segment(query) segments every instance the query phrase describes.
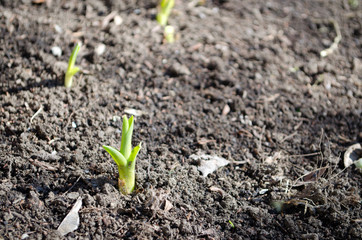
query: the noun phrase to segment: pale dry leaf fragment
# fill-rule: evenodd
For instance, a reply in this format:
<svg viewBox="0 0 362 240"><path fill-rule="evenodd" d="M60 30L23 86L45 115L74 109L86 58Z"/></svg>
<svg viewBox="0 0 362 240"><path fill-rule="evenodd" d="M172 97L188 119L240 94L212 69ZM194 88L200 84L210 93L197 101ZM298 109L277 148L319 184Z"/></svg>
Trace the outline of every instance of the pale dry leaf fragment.
<svg viewBox="0 0 362 240"><path fill-rule="evenodd" d="M127 107L124 111L125 113L136 116L140 116L145 114L147 113L141 110L139 110L128 108Z"/></svg>
<svg viewBox="0 0 362 240"><path fill-rule="evenodd" d="M83 198L79 197L73 207L67 215L63 220L59 226L57 230L62 236L64 236L69 233L72 232L78 228L80 222L78 213L82 205L82 199Z"/></svg>
<svg viewBox="0 0 362 240"><path fill-rule="evenodd" d="M274 164L278 163L278 161L281 157L281 152L276 152L272 155L274 156L269 156L265 159L264 163L269 164Z"/></svg>
<svg viewBox="0 0 362 240"><path fill-rule="evenodd" d="M232 164L239 165L245 164L249 161L244 160L246 161L232 161Z"/></svg>
<svg viewBox="0 0 362 240"><path fill-rule="evenodd" d="M22 234L21 238L22 240L25 239L29 238L29 234L27 233L23 233L25 234Z"/></svg>
<svg viewBox="0 0 362 240"><path fill-rule="evenodd" d="M213 155L208 155L204 154L196 155L194 154L189 157L192 159L198 161L200 161L200 165L198 168L198 170L202 173L203 177L207 177L209 175L208 174L212 173L218 169L219 168L227 165L231 162L224 158Z"/></svg>
<svg viewBox="0 0 362 240"><path fill-rule="evenodd" d="M360 143L356 143L348 148L344 154L344 165L346 168L355 163L355 165L358 161L362 161L362 147Z"/></svg>
<svg viewBox="0 0 362 240"><path fill-rule="evenodd" d="M173 206L171 202L166 199L165 201L164 210L166 212L167 212L173 208Z"/></svg>
<svg viewBox="0 0 362 240"><path fill-rule="evenodd" d="M31 117L30 122L31 124L32 122L36 116L40 114L43 109L41 106L38 111Z"/></svg>
<svg viewBox="0 0 362 240"><path fill-rule="evenodd" d="M222 115L225 116L230 112L230 108L229 105L226 104L223 109L222 111Z"/></svg>
<svg viewBox="0 0 362 240"><path fill-rule="evenodd" d="M220 188L215 186L211 186L209 189L210 191L217 192L221 194L223 196L225 192L223 192L225 191Z"/></svg>
<svg viewBox="0 0 362 240"><path fill-rule="evenodd" d="M198 144L202 145L213 142L216 142L216 140L210 139L202 138L198 140Z"/></svg>
<svg viewBox="0 0 362 240"><path fill-rule="evenodd" d="M122 24L123 22L122 16L121 18L119 15L116 15L113 20L115 25L118 26Z"/></svg>

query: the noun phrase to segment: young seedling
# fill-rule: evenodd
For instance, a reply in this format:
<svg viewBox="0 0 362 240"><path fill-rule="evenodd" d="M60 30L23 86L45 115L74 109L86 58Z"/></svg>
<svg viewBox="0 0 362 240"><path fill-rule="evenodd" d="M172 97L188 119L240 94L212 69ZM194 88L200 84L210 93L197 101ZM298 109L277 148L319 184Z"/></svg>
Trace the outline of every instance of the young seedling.
<svg viewBox="0 0 362 240"><path fill-rule="evenodd" d="M75 64L76 58L81 46L79 43L77 43L71 54L70 58L69 59L68 66L65 77L65 87L70 88L72 85L73 80L73 76L80 70L79 67L74 66Z"/></svg>
<svg viewBox="0 0 362 240"><path fill-rule="evenodd" d="M169 16L175 3L175 0L161 0L158 7L159 11L156 17L157 20L159 24L163 27L164 27L164 36L167 43L172 43L175 41L174 36L174 27L167 24Z"/></svg>
<svg viewBox="0 0 362 240"><path fill-rule="evenodd" d="M118 167L119 176L118 183L119 190L124 194L131 194L135 187L135 168L136 158L139 151L141 147L141 143L132 150L132 138L134 121L132 115L129 120L125 115L123 119L121 146L119 151L111 146L107 146L103 145L103 148L109 153L116 163Z"/></svg>
<svg viewBox="0 0 362 240"><path fill-rule="evenodd" d="M168 18L175 3L175 0L161 0L159 4L159 11L156 17L157 20L160 25L164 27L167 24Z"/></svg>

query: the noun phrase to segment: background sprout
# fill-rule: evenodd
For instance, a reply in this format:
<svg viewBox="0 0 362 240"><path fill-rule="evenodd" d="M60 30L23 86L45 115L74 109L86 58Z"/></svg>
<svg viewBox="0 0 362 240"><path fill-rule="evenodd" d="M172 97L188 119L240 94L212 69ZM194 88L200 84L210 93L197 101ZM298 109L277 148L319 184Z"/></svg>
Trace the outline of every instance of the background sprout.
<svg viewBox="0 0 362 240"><path fill-rule="evenodd" d="M65 87L70 88L72 85L73 79L72 79L75 74L80 70L79 67L75 67L74 65L75 65L76 58L81 46L79 43L77 43L71 54L70 58L69 59L68 66L65 77Z"/></svg>
<svg viewBox="0 0 362 240"><path fill-rule="evenodd" d="M348 3L352 9L356 9L357 8L359 4L359 0L349 0Z"/></svg>
<svg viewBox="0 0 362 240"><path fill-rule="evenodd" d="M164 32L164 36L166 40L166 42L171 43L173 43L175 41L174 34L175 31L173 26L168 25L168 26L165 27Z"/></svg>
<svg viewBox="0 0 362 240"><path fill-rule="evenodd" d="M116 163L118 167L119 176L118 183L119 190L124 194L131 194L135 187L135 164L137 155L141 147L141 143L132 150L132 138L134 121L132 115L129 120L125 115L123 118L122 135L120 151L110 146L103 145L103 148L109 153Z"/></svg>
<svg viewBox="0 0 362 240"><path fill-rule="evenodd" d="M173 0L161 0L159 4L159 11L156 17L156 18L158 22L161 26L166 26L168 19L169 16L174 5L175 1Z"/></svg>
<svg viewBox="0 0 362 240"><path fill-rule="evenodd" d="M235 228L235 226L231 220L229 220L229 224L230 224L232 228Z"/></svg>

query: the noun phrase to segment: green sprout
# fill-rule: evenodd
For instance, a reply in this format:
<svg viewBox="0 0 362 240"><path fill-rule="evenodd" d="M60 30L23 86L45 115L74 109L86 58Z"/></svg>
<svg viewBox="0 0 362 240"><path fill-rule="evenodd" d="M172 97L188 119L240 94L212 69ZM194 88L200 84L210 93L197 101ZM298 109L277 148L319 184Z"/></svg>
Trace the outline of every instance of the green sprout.
<svg viewBox="0 0 362 240"><path fill-rule="evenodd" d="M164 35L166 42L171 43L173 43L175 41L174 34L175 31L173 26L169 25L165 27L164 30Z"/></svg>
<svg viewBox="0 0 362 240"><path fill-rule="evenodd" d="M156 18L158 22L161 26L166 26L168 19L168 18L175 3L175 0L161 0L159 4L159 11L156 17Z"/></svg>
<svg viewBox="0 0 362 240"><path fill-rule="evenodd" d="M75 64L76 58L81 46L79 43L77 43L71 54L70 58L69 59L68 66L65 77L65 87L70 88L72 85L73 80L73 76L80 70L79 67L74 66Z"/></svg>
<svg viewBox="0 0 362 240"><path fill-rule="evenodd" d="M132 138L134 121L132 115L129 120L125 115L123 118L122 135L120 151L110 146L103 145L103 148L109 153L116 163L118 167L119 176L118 183L119 190L124 194L131 194L135 187L135 164L137 155L141 147L141 143L137 146L132 149Z"/></svg>
<svg viewBox="0 0 362 240"><path fill-rule="evenodd" d="M356 9L357 8L359 4L359 0L349 0L348 3L351 7L352 9Z"/></svg>
<svg viewBox="0 0 362 240"><path fill-rule="evenodd" d="M232 228L235 228L235 226L231 220L228 221Z"/></svg>

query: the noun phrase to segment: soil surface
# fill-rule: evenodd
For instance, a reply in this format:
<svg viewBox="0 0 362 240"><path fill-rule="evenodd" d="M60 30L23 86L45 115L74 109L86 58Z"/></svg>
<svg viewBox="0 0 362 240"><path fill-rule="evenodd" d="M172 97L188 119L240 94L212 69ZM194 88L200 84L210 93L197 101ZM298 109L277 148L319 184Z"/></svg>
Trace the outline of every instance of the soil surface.
<svg viewBox="0 0 362 240"><path fill-rule="evenodd" d="M165 44L162 29L155 20L157 0L23 1L0 0L0 203L0 239L359 239L362 234L361 188L362 175L354 165L344 169L343 154L349 146L362 141L362 40L361 33L362 1L333 0L319 1L250 0L177 1L169 20L176 30L176 43ZM137 190L129 196L122 195L117 188L117 166L101 145L121 146L121 116L135 114L134 145L144 142L136 164ZM75 84L70 90L63 87L64 71L75 42L83 42L76 64L82 69L74 78ZM62 237L56 230L80 196L83 204L79 212L80 222L78 229ZM204 154L226 158L230 163L204 177L198 169L203 162L194 157ZM324 59L319 53L333 44L339 28L342 37L336 49ZM57 54L55 47L59 47L62 54Z"/></svg>

